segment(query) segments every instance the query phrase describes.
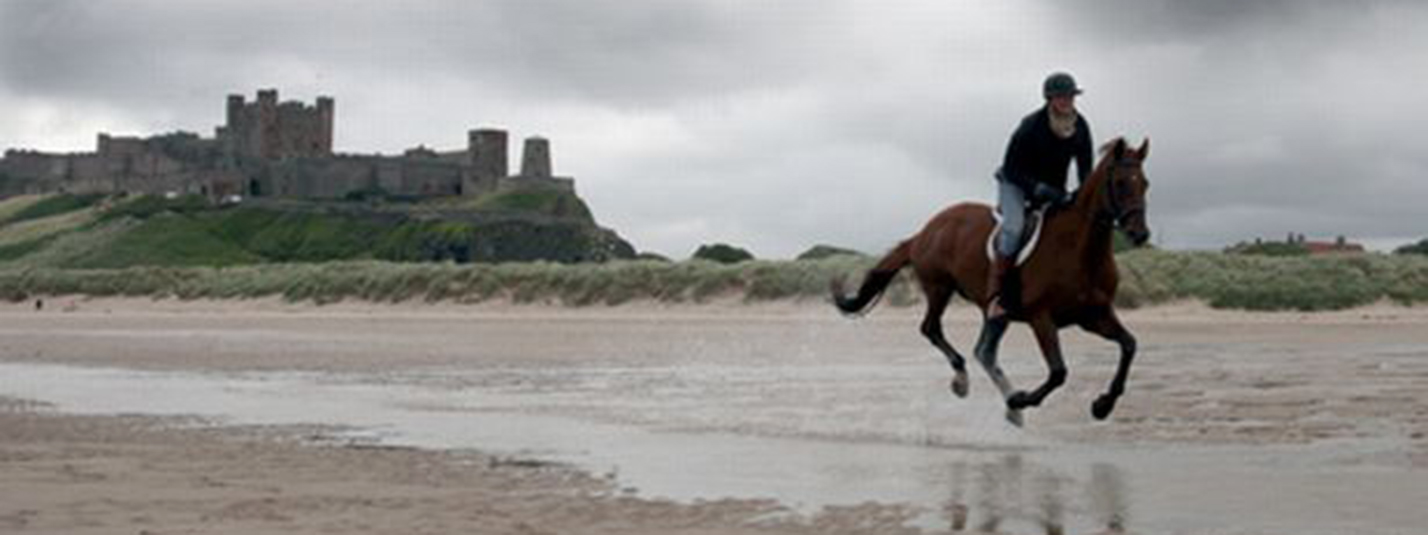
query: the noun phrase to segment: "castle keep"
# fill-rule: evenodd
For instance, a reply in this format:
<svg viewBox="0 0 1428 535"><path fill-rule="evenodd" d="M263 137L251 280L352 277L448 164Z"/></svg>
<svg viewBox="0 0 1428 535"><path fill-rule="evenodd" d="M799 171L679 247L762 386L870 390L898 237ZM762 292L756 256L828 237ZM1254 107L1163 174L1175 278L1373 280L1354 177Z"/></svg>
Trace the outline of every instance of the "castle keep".
<svg viewBox="0 0 1428 535"><path fill-rule="evenodd" d="M479 196L507 188L542 186L573 190L573 179L553 176L548 140L536 136L525 140L519 174L508 174L508 132L486 128L469 131L465 149L440 151L418 146L398 155L358 155L333 153L335 102L331 97L319 97L314 105L279 101L276 89L258 91L256 101L248 103L243 95L228 96L225 124L217 127L213 139L183 132L140 138L99 134L95 152L55 153L10 149L0 159L0 196L34 193L193 193L216 199L231 196L337 199L376 195L415 198L451 196Z"/></svg>
<svg viewBox="0 0 1428 535"><path fill-rule="evenodd" d="M332 155L332 136L334 113L334 101L329 97L318 97L315 107L309 107L295 101L279 104L276 90L260 90L256 102L248 104L242 95L229 95L227 104L226 125L216 128L216 139L227 153L262 159L279 159L293 157L322 157Z"/></svg>

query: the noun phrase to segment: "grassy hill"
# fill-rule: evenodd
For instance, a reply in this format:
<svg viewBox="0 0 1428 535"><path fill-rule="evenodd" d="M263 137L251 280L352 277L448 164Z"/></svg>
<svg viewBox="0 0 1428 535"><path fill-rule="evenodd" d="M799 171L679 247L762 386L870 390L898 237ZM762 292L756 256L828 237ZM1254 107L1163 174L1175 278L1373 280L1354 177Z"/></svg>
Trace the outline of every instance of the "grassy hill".
<svg viewBox="0 0 1428 535"><path fill-rule="evenodd" d="M86 269L144 266L229 266L266 263L356 260L488 262L548 260L558 262L603 261L634 256L633 248L614 232L597 226L583 202L572 193L555 190L516 191L499 193L481 202L357 202L251 201L236 205L217 206L199 197L166 198L147 196L123 199L65 195L16 198L0 203L0 262L17 266Z"/></svg>

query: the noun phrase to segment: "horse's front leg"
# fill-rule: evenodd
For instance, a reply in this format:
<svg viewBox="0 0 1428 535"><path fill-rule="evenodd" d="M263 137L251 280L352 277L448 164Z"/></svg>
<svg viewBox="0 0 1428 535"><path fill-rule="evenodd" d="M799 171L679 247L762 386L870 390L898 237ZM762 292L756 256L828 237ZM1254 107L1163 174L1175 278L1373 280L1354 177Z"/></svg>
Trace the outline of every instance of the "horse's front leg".
<svg viewBox="0 0 1428 535"><path fill-rule="evenodd" d="M1039 406L1046 396L1066 382L1067 372L1061 352L1057 327L1050 317L1043 315L1032 319L1031 325L1048 368L1048 378L1032 392L1017 391L1007 398L1007 404L1010 409L1017 410L1030 406Z"/></svg>
<svg viewBox="0 0 1428 535"><path fill-rule="evenodd" d="M1121 353L1117 371L1107 390L1092 403L1092 416L1099 420L1105 419L1111 414L1119 397L1124 393L1129 371L1137 349L1137 340L1119 321L1112 308L1107 308L1093 320L1082 325L1084 329L1117 343L1120 347Z"/></svg>
<svg viewBox="0 0 1428 535"><path fill-rule="evenodd" d="M979 361L999 390L1004 399L1008 398L1014 389L997 362L999 344L1009 324L1008 320L1003 318L999 320L984 321L974 352ZM1023 424L1020 410L1008 407L1006 415L1007 421L1019 427Z"/></svg>

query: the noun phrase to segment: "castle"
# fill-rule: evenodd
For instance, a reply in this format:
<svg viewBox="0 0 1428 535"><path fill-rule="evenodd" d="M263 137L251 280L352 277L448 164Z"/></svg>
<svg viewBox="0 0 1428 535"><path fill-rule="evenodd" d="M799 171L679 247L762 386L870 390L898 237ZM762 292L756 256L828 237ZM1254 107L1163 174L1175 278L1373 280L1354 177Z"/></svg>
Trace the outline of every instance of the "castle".
<svg viewBox="0 0 1428 535"><path fill-rule="evenodd" d="M519 174L508 173L508 132L488 128L469 130L466 149L442 152L423 147L410 149L400 156L339 154L333 152L334 99L320 96L312 106L297 102L280 102L275 88L257 92L257 100L250 103L241 95L228 96L225 124L216 128L213 139L183 132L140 138L98 134L96 152L55 153L8 149L0 160L0 197L22 194L65 192L84 193L199 194L210 198L259 197L339 199L376 195L404 198L479 196L506 189L537 185L573 191L574 179L552 176L549 141L539 137L526 138Z"/></svg>

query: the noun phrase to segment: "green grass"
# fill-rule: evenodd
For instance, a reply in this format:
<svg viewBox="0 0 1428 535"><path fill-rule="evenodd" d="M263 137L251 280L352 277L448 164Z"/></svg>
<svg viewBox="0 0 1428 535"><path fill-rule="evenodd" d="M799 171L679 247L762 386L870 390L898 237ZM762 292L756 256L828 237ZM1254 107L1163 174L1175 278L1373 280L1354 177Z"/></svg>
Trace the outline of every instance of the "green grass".
<svg viewBox="0 0 1428 535"><path fill-rule="evenodd" d="M205 228L210 235L251 253L256 259L280 262L314 262L360 258L370 254L378 234L385 230L379 225L349 217L310 213L281 212L248 208L234 208L228 210L206 213L193 219L194 223Z"/></svg>
<svg viewBox="0 0 1428 535"><path fill-rule="evenodd" d="M413 214L252 206L214 207L192 196L169 199L149 196L127 200L102 213L74 212L0 226L0 262L67 268L117 268L135 266L226 266L248 263L283 262L319 262L376 259L406 262L447 261L521 261L543 258L573 263L635 254L614 235L584 222L568 219L542 220L519 218L431 218L431 214ZM85 242L87 247L65 247L49 251L60 243ZM81 235L102 232L105 240L90 240Z"/></svg>
<svg viewBox="0 0 1428 535"><path fill-rule="evenodd" d="M101 216L101 220L111 220L125 218L145 219L162 213L183 213L188 214L206 211L209 207L207 200L197 195L188 195L178 196L172 199L156 195L143 195L129 198L106 210Z"/></svg>
<svg viewBox="0 0 1428 535"><path fill-rule="evenodd" d="M15 260L36 252L49 245L52 238L48 236L0 244L0 262L10 261Z"/></svg>
<svg viewBox="0 0 1428 535"><path fill-rule="evenodd" d="M1388 300L1404 304L1428 302L1428 258L1399 255L1365 254L1313 256L1271 256L1228 254L1204 252L1170 252L1137 250L1118 257L1122 281L1118 297L1122 305L1134 306L1180 299L1199 299L1214 307L1255 310L1336 310Z"/></svg>
<svg viewBox="0 0 1428 535"><path fill-rule="evenodd" d="M11 219L15 214L44 199L44 195L18 195L0 200L0 224Z"/></svg>
<svg viewBox="0 0 1428 535"><path fill-rule="evenodd" d="M830 280L844 276L853 287L876 258L837 256L818 260L792 261L753 261L730 265L698 260L667 262L649 260L608 262L603 264L513 263L498 264L398 263L368 260L320 263L258 264L221 267L134 267L119 269L54 269L14 265L0 269L0 296L19 300L31 295L80 294L199 298L246 298L270 296L322 303L351 299L384 302L413 300L467 302L503 299L521 303L552 303L570 306L608 306L640 300L676 303L702 303L719 298L758 302L778 300L825 300ZM1202 300L1213 307L1256 310L1336 310L1388 300L1409 306L1428 302L1428 258L1416 255L1356 255L1325 257L1275 257L1139 250L1121 255L1120 307L1135 307L1186 299ZM919 292L906 269L887 293L884 306L918 305ZM162 239L160 226L148 231ZM160 248L150 254L173 254Z"/></svg>
<svg viewBox="0 0 1428 535"><path fill-rule="evenodd" d="M45 197L11 214L0 223L11 224L31 220L39 219L89 208L103 199L105 195L97 194L74 195L70 194L59 194Z"/></svg>
<svg viewBox="0 0 1428 535"><path fill-rule="evenodd" d="M492 299L506 299L522 303L547 302L574 306L613 305L641 299L665 302L705 302L713 298L730 297L757 300L823 296L830 278L855 266L841 259L799 263L799 271L787 272L778 263L754 262L731 266L702 261L671 263L652 261L629 261L577 265L550 263L465 264L437 263L407 264L372 261L336 262L317 264L267 264L224 267L133 267L121 269L52 269L16 268L0 269L0 295L15 301L33 295L83 294L100 296L121 295L191 298L249 298L279 295L291 300L307 300L322 303L351 299L385 302L412 300L474 302Z"/></svg>
<svg viewBox="0 0 1428 535"><path fill-rule="evenodd" d="M36 219L28 219L12 224L0 225L0 245L10 245L22 242L32 242L85 227L96 220L96 213L89 210L78 210L48 216Z"/></svg>
<svg viewBox="0 0 1428 535"><path fill-rule="evenodd" d="M262 258L227 240L216 239L203 225L194 223L191 218L179 214L168 213L151 216L132 230L121 234L99 247L85 251L66 262L67 267L82 268L117 268L141 265L170 266L222 266L260 262Z"/></svg>
<svg viewBox="0 0 1428 535"><path fill-rule="evenodd" d="M558 217L567 217L593 222L593 217L587 205L577 196L570 192L555 188L535 186L527 186L497 192L482 197L470 204L471 208L478 211L535 213Z"/></svg>

